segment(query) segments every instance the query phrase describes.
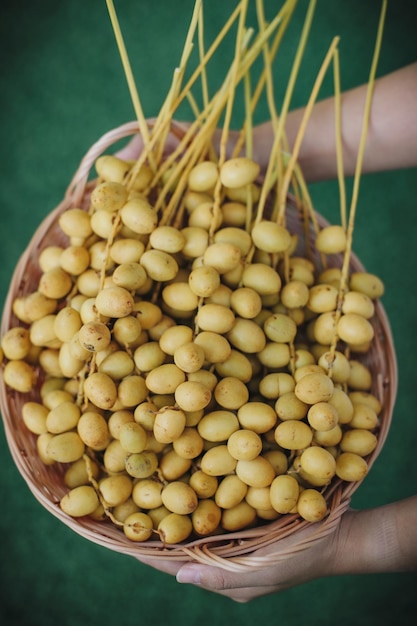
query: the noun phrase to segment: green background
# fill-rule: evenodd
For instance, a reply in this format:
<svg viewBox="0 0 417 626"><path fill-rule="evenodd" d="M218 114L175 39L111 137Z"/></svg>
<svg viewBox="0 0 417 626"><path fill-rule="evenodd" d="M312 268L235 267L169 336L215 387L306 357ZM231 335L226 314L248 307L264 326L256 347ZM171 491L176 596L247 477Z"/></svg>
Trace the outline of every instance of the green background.
<svg viewBox="0 0 417 626"><path fill-rule="evenodd" d="M416 604L416 578L414 574L351 576L316 581L243 606L200 589L177 584L173 578L84 540L48 513L36 502L13 464L3 432L0 437L0 488L1 492L0 536L0 620L2 624L65 625L161 623L194 625L206 622L251 624L260 617L267 623L284 623L288 626L342 624L370 625L400 618L403 624L414 623ZM104 0L74 0L63 2L48 0L4 0L0 10L0 112L0 299L3 303L13 269L37 225L58 204L85 151L107 130L135 118ZM415 493L417 481L416 444L415 324L417 309L416 280L416 170L367 175L362 178L354 248L368 269L377 273L387 285L383 302L392 324L399 364L399 391L390 431L384 449L353 499L353 507L378 506ZM165 97L173 69L178 63L193 4L193 0L118 0L116 6L146 117L156 113ZM381 2L318 0L312 31L292 105L304 104L333 35L340 35L342 89L367 81ZM415 27L417 13L415 0L390 0L378 76L415 60L417 51ZM308 4L300 1L278 57L276 83L278 108ZM317 210L333 220L338 214L338 190L334 181L309 187ZM227 0L206 1L206 36L210 42L236 3ZM231 44L210 68L210 85L213 90L232 50ZM282 2L266 0L267 15L271 15ZM331 80L327 80L320 95L329 95L332 90ZM263 105L257 113L257 121L264 120L268 113ZM242 106L235 111L234 123L242 119Z"/></svg>

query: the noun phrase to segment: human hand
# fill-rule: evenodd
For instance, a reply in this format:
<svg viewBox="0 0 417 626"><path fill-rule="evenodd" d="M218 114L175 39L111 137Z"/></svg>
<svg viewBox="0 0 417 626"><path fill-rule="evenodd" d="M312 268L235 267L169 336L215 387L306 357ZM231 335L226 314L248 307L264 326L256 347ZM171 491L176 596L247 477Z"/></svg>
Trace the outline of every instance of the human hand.
<svg viewBox="0 0 417 626"><path fill-rule="evenodd" d="M230 598L237 602L244 603L266 595L277 593L320 577L326 576L331 574L340 536L340 523L332 533L316 540L301 550L295 550L292 555L281 560L273 558L274 551L280 553L298 544L313 531L311 526L306 527L264 548L252 552L254 558L259 557L270 556L272 565L239 572L230 571L220 567L207 565L195 562L182 563L173 559L160 560L149 557L140 557L140 561L158 570L174 576L179 583L189 583ZM346 512L342 518L344 527L348 526L353 512Z"/></svg>
<svg viewBox="0 0 417 626"><path fill-rule="evenodd" d="M179 121L173 120L171 127L171 131L166 138L164 148L164 156L168 155L176 149L180 142L181 137L185 134L190 127L191 123L186 121ZM144 148L144 142L142 134L138 133L132 137L126 145L114 154L119 158L128 161L138 159ZM230 130L227 137L226 156L229 159L239 138L240 132L236 130ZM214 131L211 138L215 151L219 154L222 133L221 129L217 127ZM154 123L156 118L151 118L147 121L150 128Z"/></svg>
<svg viewBox="0 0 417 626"><path fill-rule="evenodd" d="M341 516L338 524L334 526L332 531L309 543L302 549L296 549L314 530L315 526L309 526L252 553L254 558L270 556L272 565L251 571L235 572L198 563L163 561L148 558L140 560L155 568L175 576L178 582L193 584L228 597L237 602L246 602L262 596L283 591L318 578L339 575L417 571L417 495L388 504L360 511L349 509ZM274 552L281 554L294 546L291 556L280 560L274 557Z"/></svg>
<svg viewBox="0 0 417 626"><path fill-rule="evenodd" d="M129 161L138 159L144 148L144 140L142 134L138 133L131 138L126 145L115 153L115 156L123 160ZM170 153L179 145L181 136L186 132L189 127L189 122L180 122L174 121L171 127L171 131L167 135L164 147L164 156ZM151 118L147 120L148 126L151 129L157 118Z"/></svg>

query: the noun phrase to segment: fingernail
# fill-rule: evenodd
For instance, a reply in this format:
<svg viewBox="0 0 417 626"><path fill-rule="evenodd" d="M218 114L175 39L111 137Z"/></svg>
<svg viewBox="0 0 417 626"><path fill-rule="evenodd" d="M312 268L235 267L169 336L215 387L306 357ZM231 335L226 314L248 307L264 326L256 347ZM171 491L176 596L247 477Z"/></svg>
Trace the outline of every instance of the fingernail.
<svg viewBox="0 0 417 626"><path fill-rule="evenodd" d="M201 580L199 567L197 565L193 565L185 565L178 571L176 579L177 578L178 583L200 584Z"/></svg>

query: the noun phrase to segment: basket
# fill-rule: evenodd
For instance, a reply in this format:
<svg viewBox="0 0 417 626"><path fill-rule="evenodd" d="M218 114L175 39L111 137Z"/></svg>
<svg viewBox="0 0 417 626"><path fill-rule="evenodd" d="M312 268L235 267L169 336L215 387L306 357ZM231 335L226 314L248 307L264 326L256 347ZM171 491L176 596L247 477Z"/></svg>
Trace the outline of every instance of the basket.
<svg viewBox="0 0 417 626"><path fill-rule="evenodd" d="M229 570L244 571L271 565L275 562L289 557L295 552L303 549L335 530L343 514L349 508L351 497L362 482L345 483L338 479L333 481L324 493L328 504L328 514L322 522L310 523L295 514L282 515L278 520L240 531L200 538L177 545L164 545L159 541L133 542L112 524L87 518L72 518L63 512L58 503L67 490L63 482L64 467L59 464L45 466L39 458L36 447L36 437L25 428L21 415L22 404L29 400L38 400L38 388L26 395L7 388L0 374L0 401L6 437L13 460L31 492L45 509L82 537L111 550L137 558L166 559L182 562L195 561L219 566ZM59 245L63 236L57 227L58 218L68 207L87 207L88 199L95 182L90 179L90 171L97 157L118 141L139 131L137 122L130 122L108 132L88 150L72 180L62 201L39 226L17 264L5 302L2 320L2 335L17 322L12 311L12 303L15 297L25 295L32 291L40 276L37 260L42 249L50 244ZM389 323L381 302L376 302L373 324L375 333L373 344L364 360L373 373L373 392L383 405L377 435L378 445L367 459L370 468L382 449L389 430L397 388L397 362ZM287 224L292 232L300 231L302 225L296 209L288 211ZM351 256L351 271L363 271L363 266L356 256ZM317 221L322 227L328 223L318 214ZM278 541L289 537L297 533L293 541ZM263 547L261 557L253 553ZM267 549L273 542L273 550L269 553Z"/></svg>

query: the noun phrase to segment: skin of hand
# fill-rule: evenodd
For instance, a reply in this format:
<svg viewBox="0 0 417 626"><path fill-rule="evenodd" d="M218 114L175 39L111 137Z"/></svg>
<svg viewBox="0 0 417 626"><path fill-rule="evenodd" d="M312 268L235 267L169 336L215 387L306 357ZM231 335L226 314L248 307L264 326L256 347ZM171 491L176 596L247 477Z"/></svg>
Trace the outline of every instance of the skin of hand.
<svg viewBox="0 0 417 626"><path fill-rule="evenodd" d="M232 600L242 603L267 595L279 592L325 574L326 567L333 554L336 539L335 534L317 541L310 549L295 553L294 557L284 560L277 565L247 572L231 572L219 567L196 563L189 563L183 564L169 560L164 561L140 557L140 561L168 574L175 576L178 582L196 585L206 590L228 597ZM285 539L277 545L277 550L299 542L308 531L302 530ZM274 545L253 552L254 557L273 553Z"/></svg>
<svg viewBox="0 0 417 626"><path fill-rule="evenodd" d="M191 563L184 564L170 560L163 560L141 557L140 561L159 570L176 577L178 582L192 584L227 597L236 602L244 603L266 595L280 592L316 579L337 575L417 571L417 495L398 502L362 511L349 510L342 516L339 524L331 535L327 535L313 542L307 547L282 560L278 560L271 566L244 572L231 572L220 567ZM306 528L280 540L276 543L254 552L254 556L273 555L275 544L277 552L292 545L298 544L307 533L311 533L311 528Z"/></svg>
<svg viewBox="0 0 417 626"><path fill-rule="evenodd" d="M129 161L137 159L141 153L144 147L143 137L139 134L135 134L124 147L115 153L118 158ZM164 147L164 154L168 154L174 150L178 146L179 142L178 136L174 133L168 133ZM181 122L175 121L177 131L181 131L185 132L189 125L187 122ZM147 122L151 127L155 121L155 118L150 118Z"/></svg>

